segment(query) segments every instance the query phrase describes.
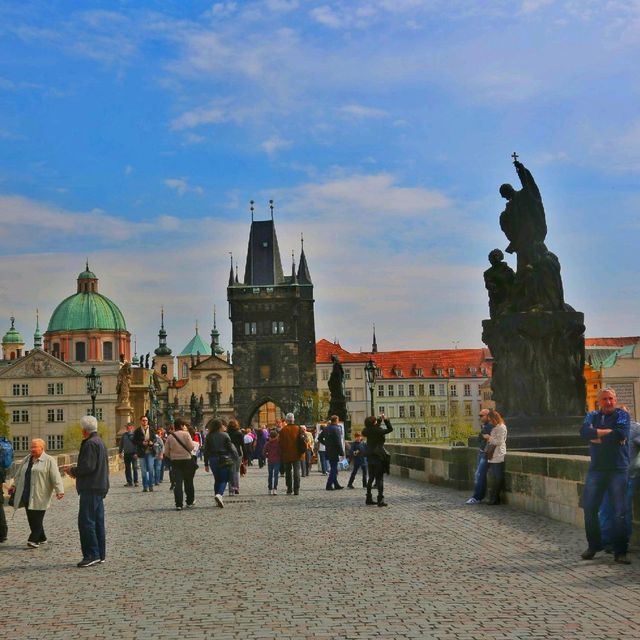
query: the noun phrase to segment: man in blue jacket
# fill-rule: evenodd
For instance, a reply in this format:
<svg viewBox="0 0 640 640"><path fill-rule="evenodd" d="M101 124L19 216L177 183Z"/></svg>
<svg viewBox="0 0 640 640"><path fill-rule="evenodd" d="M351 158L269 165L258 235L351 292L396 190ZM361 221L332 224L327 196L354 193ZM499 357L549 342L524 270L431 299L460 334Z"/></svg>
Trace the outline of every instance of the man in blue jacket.
<svg viewBox="0 0 640 640"><path fill-rule="evenodd" d="M79 495L79 504L78 525L83 559L76 565L81 568L89 567L105 561L106 553L106 542L103 499L107 495L109 488L109 469L107 448L97 432L97 419L93 416L83 416L80 420L83 439L81 443L76 466L68 470L69 475L76 479L76 488Z"/></svg>
<svg viewBox="0 0 640 640"><path fill-rule="evenodd" d="M629 450L628 443L630 424L629 414L622 409L616 407L617 399L616 393L611 387L600 390L597 400L600 410L587 413L580 431L581 438L589 441L591 462L588 471L583 494L583 506L588 547L580 556L585 560L593 559L597 552L603 549L598 513L603 497L607 493L613 510L612 541L615 561L622 564L630 564L627 555L628 542L625 523L626 513L626 502L625 498L629 463Z"/></svg>

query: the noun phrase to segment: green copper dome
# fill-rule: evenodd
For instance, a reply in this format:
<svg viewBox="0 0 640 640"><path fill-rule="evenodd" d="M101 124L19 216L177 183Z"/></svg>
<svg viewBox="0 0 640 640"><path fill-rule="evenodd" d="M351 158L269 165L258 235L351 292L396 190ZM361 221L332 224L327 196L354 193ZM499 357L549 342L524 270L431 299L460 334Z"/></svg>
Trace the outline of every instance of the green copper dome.
<svg viewBox="0 0 640 640"><path fill-rule="evenodd" d="M4 336L2 340L2 344L25 344L24 340L20 333L16 330L14 326L15 318L11 317L11 327Z"/></svg>
<svg viewBox="0 0 640 640"><path fill-rule="evenodd" d="M126 324L122 313L115 303L108 298L98 293L92 292L82 292L70 296L60 303L53 313L48 326L47 332L83 330L93 330L126 331Z"/></svg>
<svg viewBox="0 0 640 640"><path fill-rule="evenodd" d="M112 301L98 292L98 278L90 271L87 263L86 270L78 275L77 282L77 293L63 300L53 312L48 327L47 332L86 330L121 331L126 331L126 325L123 315L117 305Z"/></svg>

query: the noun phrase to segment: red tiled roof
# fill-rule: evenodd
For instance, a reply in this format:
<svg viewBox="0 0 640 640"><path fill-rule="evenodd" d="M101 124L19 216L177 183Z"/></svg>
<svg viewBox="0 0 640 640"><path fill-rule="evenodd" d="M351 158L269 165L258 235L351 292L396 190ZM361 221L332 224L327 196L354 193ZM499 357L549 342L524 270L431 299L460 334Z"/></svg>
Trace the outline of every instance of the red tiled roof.
<svg viewBox="0 0 640 640"><path fill-rule="evenodd" d="M470 368L476 368L476 375L481 376L481 369L485 368L490 377L491 371L490 351L486 348L472 349L414 350L371 353L371 352L352 353L347 351L338 344L332 343L326 340L320 340L316 345L316 364L330 363L332 354L338 355L341 363L360 363L364 364L371 358L382 372L384 378L403 378L419 377L415 369L422 369L422 377L427 378L449 377L449 368L455 368L454 377L463 377L470 376ZM403 376L398 376L394 371L400 369ZM442 369L442 375L438 376L436 372L438 368Z"/></svg>
<svg viewBox="0 0 640 640"><path fill-rule="evenodd" d="M617 337L595 338L585 338L585 347L622 347L634 344L640 342L640 336L633 337Z"/></svg>

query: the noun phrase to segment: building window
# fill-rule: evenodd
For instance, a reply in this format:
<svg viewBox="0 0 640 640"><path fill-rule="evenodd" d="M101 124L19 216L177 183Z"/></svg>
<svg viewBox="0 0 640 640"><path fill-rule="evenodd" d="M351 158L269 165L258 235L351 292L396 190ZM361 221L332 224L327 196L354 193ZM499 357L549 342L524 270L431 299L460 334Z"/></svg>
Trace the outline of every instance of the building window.
<svg viewBox="0 0 640 640"><path fill-rule="evenodd" d="M443 438L447 436L447 429L446 424L445 426L441 426L440 429L441 437L443 437Z"/></svg>
<svg viewBox="0 0 640 640"><path fill-rule="evenodd" d="M55 384L53 383L48 383L47 386L47 394L50 395L54 395L55 391Z"/></svg>
<svg viewBox="0 0 640 640"><path fill-rule="evenodd" d="M384 397L384 385L378 385L378 397Z"/></svg>
<svg viewBox="0 0 640 640"><path fill-rule="evenodd" d="M328 369L323 369L321 375L323 381L327 381L329 377L329 373Z"/></svg>
<svg viewBox="0 0 640 640"><path fill-rule="evenodd" d="M436 417L436 405L432 404L430 406L430 416L432 417Z"/></svg>
<svg viewBox="0 0 640 640"><path fill-rule="evenodd" d="M405 416L405 407L404 405L400 405L398 408L399 412L399 414L398 414L400 418L404 418Z"/></svg>
<svg viewBox="0 0 640 640"><path fill-rule="evenodd" d="M64 411L62 408L58 408L57 410L56 408L56 421L60 422L64 421Z"/></svg>
<svg viewBox="0 0 640 640"><path fill-rule="evenodd" d="M453 384L450 388L450 395L453 397L457 397L457 385Z"/></svg>
<svg viewBox="0 0 640 640"><path fill-rule="evenodd" d="M14 436L12 439L14 450L19 451L25 451L29 450L29 436Z"/></svg>
<svg viewBox="0 0 640 640"><path fill-rule="evenodd" d="M422 418L426 417L425 416L425 409L424 405L420 405L419 410L419 416Z"/></svg>
<svg viewBox="0 0 640 640"><path fill-rule="evenodd" d="M429 396L435 396L435 384L429 384Z"/></svg>
<svg viewBox="0 0 640 640"><path fill-rule="evenodd" d="M244 325L244 334L247 335L257 335L257 323L255 322L245 322Z"/></svg>
<svg viewBox="0 0 640 640"><path fill-rule="evenodd" d="M348 403L349 402L352 400L352 392L350 389L346 389L345 392L345 399Z"/></svg>
<svg viewBox="0 0 640 640"><path fill-rule="evenodd" d="M452 367L448 369L448 373L451 377L455 376L455 368Z"/></svg>
<svg viewBox="0 0 640 640"><path fill-rule="evenodd" d="M274 335L279 334L284 334L285 330L284 321L273 321L272 324L272 332Z"/></svg>
<svg viewBox="0 0 640 640"><path fill-rule="evenodd" d="M182 378L188 378L189 370L189 368L188 363L183 363L182 368Z"/></svg>
<svg viewBox="0 0 640 640"><path fill-rule="evenodd" d="M421 368L416 368L415 371L415 375L419 377L422 377L423 375L423 369Z"/></svg>
<svg viewBox="0 0 640 640"><path fill-rule="evenodd" d="M485 391L483 395L483 399L486 401L490 401L491 399L491 392L487 391Z"/></svg>
<svg viewBox="0 0 640 640"><path fill-rule="evenodd" d="M99 407L96 407L95 411L96 415L95 416L98 421L102 421L103 419L103 408ZM91 407L89 407L88 409L87 407L86 415L91 415Z"/></svg>
<svg viewBox="0 0 640 640"><path fill-rule="evenodd" d="M415 396L415 385L413 384L409 384L408 387L408 395L411 397Z"/></svg>
<svg viewBox="0 0 640 640"><path fill-rule="evenodd" d="M424 396L425 394L425 385L423 384L419 384L418 387L418 395L420 396Z"/></svg>
<svg viewBox="0 0 640 640"><path fill-rule="evenodd" d="M47 448L50 450L63 450L63 435L47 435Z"/></svg>
<svg viewBox="0 0 640 640"><path fill-rule="evenodd" d="M20 394L20 385L18 384L13 384L13 396L19 396Z"/></svg>
<svg viewBox="0 0 640 640"><path fill-rule="evenodd" d="M409 430L409 437L412 439L416 438L416 431L415 427L410 427Z"/></svg>
<svg viewBox="0 0 640 640"><path fill-rule="evenodd" d="M465 394L463 395L468 397L471 396L471 385L469 384L464 384L464 390L463 393Z"/></svg>
<svg viewBox="0 0 640 640"><path fill-rule="evenodd" d="M445 388L445 384L443 383L439 383L438 386L438 395L442 396L446 395Z"/></svg>
<svg viewBox="0 0 640 640"><path fill-rule="evenodd" d="M113 343L110 341L106 341L104 342L103 343L103 360L109 361L113 360Z"/></svg>
<svg viewBox="0 0 640 640"><path fill-rule="evenodd" d="M56 409L49 408L51 409L47 409L47 422L64 422L64 409L60 408ZM88 411L86 415L90 415L90 411Z"/></svg>
<svg viewBox="0 0 640 640"><path fill-rule="evenodd" d="M393 397L394 395L394 389L393 385L388 385L388 395L389 397Z"/></svg>
<svg viewBox="0 0 640 640"><path fill-rule="evenodd" d="M442 404L439 404L439 413L440 417L446 417L446 406L444 403L440 403Z"/></svg>
<svg viewBox="0 0 640 640"><path fill-rule="evenodd" d="M344 368L344 379L346 380L350 380L351 378L351 370L350 368L346 368L345 370Z"/></svg>
<svg viewBox="0 0 640 640"><path fill-rule="evenodd" d="M86 344L83 342L75 342L75 360L78 362L84 362L86 359Z"/></svg>
<svg viewBox="0 0 640 640"><path fill-rule="evenodd" d="M55 420L55 410L53 409L48 409L47 412L47 421L50 422L54 422Z"/></svg>
<svg viewBox="0 0 640 640"><path fill-rule="evenodd" d="M47 383L47 395L64 395L64 383Z"/></svg>
<svg viewBox="0 0 640 640"><path fill-rule="evenodd" d="M168 368L166 364L162 364L161 367L161 374L166 376L168 373Z"/></svg>
<svg viewBox="0 0 640 640"><path fill-rule="evenodd" d="M409 417L411 418L415 418L416 414L414 405L410 405L409 408Z"/></svg>
<svg viewBox="0 0 640 640"><path fill-rule="evenodd" d="M471 403L465 403L464 408L464 415L467 416L467 417L472 415L472 408Z"/></svg>
<svg viewBox="0 0 640 640"><path fill-rule="evenodd" d="M400 397L404 397L404 384L399 384L398 387L398 396Z"/></svg>
<svg viewBox="0 0 640 640"><path fill-rule="evenodd" d="M385 407L383 406L378 406L378 413L380 414L384 414L385 412Z"/></svg>
<svg viewBox="0 0 640 640"><path fill-rule="evenodd" d="M406 437L406 428L404 427L400 427L399 429L399 433L400 439L405 439Z"/></svg>
<svg viewBox="0 0 640 640"><path fill-rule="evenodd" d="M475 367L470 367L470 373L473 377L474 376L477 374L477 368Z"/></svg>
<svg viewBox="0 0 640 640"><path fill-rule="evenodd" d="M29 410L12 410L12 423L29 423Z"/></svg>
<svg viewBox="0 0 640 640"><path fill-rule="evenodd" d="M458 415L458 407L457 403L452 403L451 406L450 411L450 415L453 417Z"/></svg>
<svg viewBox="0 0 640 640"><path fill-rule="evenodd" d="M12 392L13 396L29 396L29 384L12 384Z"/></svg>

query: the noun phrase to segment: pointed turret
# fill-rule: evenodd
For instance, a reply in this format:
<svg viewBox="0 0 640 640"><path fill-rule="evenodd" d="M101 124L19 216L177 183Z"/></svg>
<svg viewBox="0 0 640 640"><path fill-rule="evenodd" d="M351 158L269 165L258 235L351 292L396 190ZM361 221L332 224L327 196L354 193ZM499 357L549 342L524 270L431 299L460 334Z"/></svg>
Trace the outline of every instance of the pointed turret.
<svg viewBox="0 0 640 640"><path fill-rule="evenodd" d="M135 334L134 336L134 355L132 359L132 365L137 366L140 364L140 361L137 354L137 340Z"/></svg>
<svg viewBox="0 0 640 640"><path fill-rule="evenodd" d="M376 337L375 328L375 322L373 325L373 332L372 347L371 352L374 353L378 353L378 349Z"/></svg>
<svg viewBox="0 0 640 640"><path fill-rule="evenodd" d="M234 277L233 260L233 256L231 252L230 253L230 271L228 285L233 287L234 283Z"/></svg>
<svg viewBox="0 0 640 640"><path fill-rule="evenodd" d="M253 200L251 205L252 221L248 245L246 265L245 269L244 284L249 286L272 285L284 284L284 279L274 220L258 221L254 220Z"/></svg>
<svg viewBox="0 0 640 640"><path fill-rule="evenodd" d="M311 278L306 258L304 251L304 239L301 233L301 251L300 258L297 275L297 280L299 284L312 284Z"/></svg>
<svg viewBox="0 0 640 640"><path fill-rule="evenodd" d="M159 338L159 346L154 350L155 356L170 356L172 352L167 343L167 333L164 327L164 311L162 306L161 308L161 327L158 334Z"/></svg>
<svg viewBox="0 0 640 640"><path fill-rule="evenodd" d="M211 332L211 351L213 355L220 356L225 350L221 348L219 344L219 338L220 334L217 329L216 318L216 309L214 305L214 319L213 328Z"/></svg>
<svg viewBox="0 0 640 640"><path fill-rule="evenodd" d="M33 339L34 349L42 349L42 345L43 339L39 326L39 312L37 308L36 313L36 327Z"/></svg>
<svg viewBox="0 0 640 640"><path fill-rule="evenodd" d="M293 284L297 284L297 279L295 265L295 259L293 249L292 251L292 257L291 278L291 283Z"/></svg>

